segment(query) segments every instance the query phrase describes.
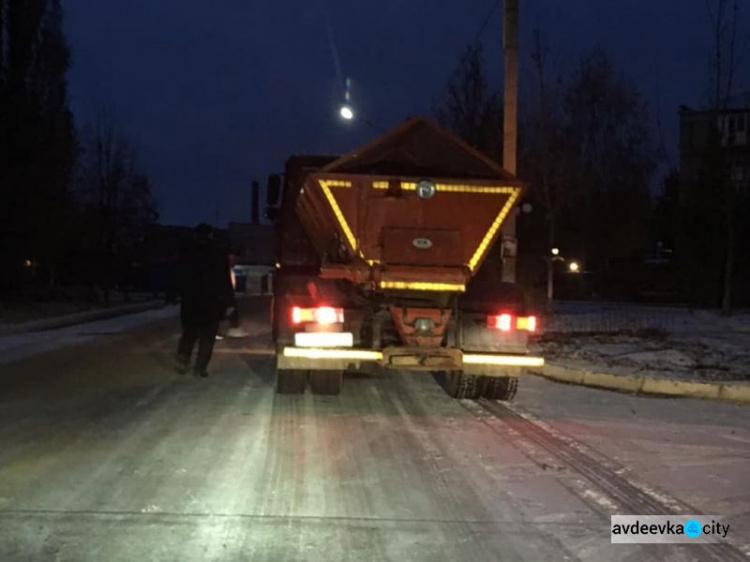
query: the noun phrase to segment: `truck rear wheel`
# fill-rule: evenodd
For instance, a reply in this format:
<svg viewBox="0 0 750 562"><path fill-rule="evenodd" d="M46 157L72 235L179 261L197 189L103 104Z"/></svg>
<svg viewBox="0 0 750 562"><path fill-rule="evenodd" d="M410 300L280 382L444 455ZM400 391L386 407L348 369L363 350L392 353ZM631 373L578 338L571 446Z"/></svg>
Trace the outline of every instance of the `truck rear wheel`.
<svg viewBox="0 0 750 562"><path fill-rule="evenodd" d="M480 377L475 375L468 375L460 371L453 371L445 374L444 381L444 388L450 397L458 399L476 399L480 397L481 393Z"/></svg>
<svg viewBox="0 0 750 562"><path fill-rule="evenodd" d="M277 379L276 390L278 394L303 394L305 390L307 382L307 370L277 370Z"/></svg>
<svg viewBox="0 0 750 562"><path fill-rule="evenodd" d="M496 400L511 401L516 394L519 380L519 377L493 377L483 376L480 381L481 397L491 400Z"/></svg>
<svg viewBox="0 0 750 562"><path fill-rule="evenodd" d="M337 395L341 392L343 384L343 370L324 370L322 371L312 371L310 374L310 384L312 392L317 395Z"/></svg>

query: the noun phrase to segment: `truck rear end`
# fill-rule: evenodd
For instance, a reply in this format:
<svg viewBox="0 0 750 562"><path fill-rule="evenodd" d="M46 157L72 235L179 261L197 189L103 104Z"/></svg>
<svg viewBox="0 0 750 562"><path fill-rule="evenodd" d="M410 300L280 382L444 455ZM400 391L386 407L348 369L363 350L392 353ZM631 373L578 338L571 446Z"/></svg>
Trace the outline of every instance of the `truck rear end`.
<svg viewBox="0 0 750 562"><path fill-rule="evenodd" d="M528 355L528 336L539 328L516 287L495 282L496 276L480 267L520 197L524 185L467 145L423 119L413 119L364 147L340 158L291 158L287 166L279 225L278 267L275 288L273 323L277 346L277 391L284 393L303 392L308 383L316 394L338 394L343 383L343 372L374 366L401 371L420 371L439 374L448 393L453 397L511 399L523 368L542 365L543 359Z"/></svg>

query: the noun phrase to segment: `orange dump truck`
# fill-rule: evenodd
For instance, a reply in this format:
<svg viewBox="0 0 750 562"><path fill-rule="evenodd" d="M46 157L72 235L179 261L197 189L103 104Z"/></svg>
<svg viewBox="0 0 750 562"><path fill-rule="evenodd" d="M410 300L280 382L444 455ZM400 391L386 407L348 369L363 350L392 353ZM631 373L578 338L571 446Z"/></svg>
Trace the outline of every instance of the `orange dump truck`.
<svg viewBox="0 0 750 562"><path fill-rule="evenodd" d="M542 358L528 355L527 336L537 329L537 319L528 310L516 286L498 283L492 274L484 282L476 275L500 232L503 222L514 211L524 186L496 164L427 120L412 119L367 145L341 157L296 156L289 159L283 179L269 189L269 201L282 197L276 213L278 262L274 281L273 330L277 352L277 392L300 393L309 385L315 394L339 394L345 371L388 369L434 373L452 397L511 399L523 368L544 364Z"/></svg>

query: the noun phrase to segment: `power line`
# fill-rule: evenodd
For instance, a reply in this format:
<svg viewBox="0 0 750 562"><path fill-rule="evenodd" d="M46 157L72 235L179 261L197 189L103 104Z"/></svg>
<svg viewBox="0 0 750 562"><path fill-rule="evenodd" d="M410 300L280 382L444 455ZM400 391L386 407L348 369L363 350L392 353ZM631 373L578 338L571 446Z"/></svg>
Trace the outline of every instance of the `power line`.
<svg viewBox="0 0 750 562"><path fill-rule="evenodd" d="M495 12L504 0L495 0L486 16L482 22L469 45L473 47L476 46L485 30L489 24ZM471 51L472 50L467 50L464 54L459 64L459 68L463 66Z"/></svg>
<svg viewBox="0 0 750 562"><path fill-rule="evenodd" d="M503 0L496 0L493 4L482 24L479 28L471 44L476 44L485 30L495 12L498 8L502 4Z"/></svg>

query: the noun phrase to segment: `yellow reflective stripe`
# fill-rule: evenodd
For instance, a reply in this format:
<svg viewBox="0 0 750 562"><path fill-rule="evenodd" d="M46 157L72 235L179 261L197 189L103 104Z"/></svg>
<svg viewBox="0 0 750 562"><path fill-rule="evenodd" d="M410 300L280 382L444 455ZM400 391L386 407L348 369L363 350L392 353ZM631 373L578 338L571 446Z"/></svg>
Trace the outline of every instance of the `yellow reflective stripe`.
<svg viewBox="0 0 750 562"><path fill-rule="evenodd" d="M319 180L321 188L329 203L345 235L353 250L357 252L357 243L352 231L343 214L330 189L331 186L340 187L351 187L351 182L336 180L323 180Z"/></svg>
<svg viewBox="0 0 750 562"><path fill-rule="evenodd" d="M518 188L510 187L486 186L465 185L443 184L436 184L436 190L440 192L467 193L494 194L512 194Z"/></svg>
<svg viewBox="0 0 750 562"><path fill-rule="evenodd" d="M543 366L545 361L542 357L524 356L500 355L463 354L463 364L506 366L516 366L539 367Z"/></svg>
<svg viewBox="0 0 750 562"><path fill-rule="evenodd" d="M513 190L506 203L501 210L469 262L468 266L473 271L478 264L482 256L487 250L489 245L503 222L505 218L512 208L520 193L520 188L510 188Z"/></svg>
<svg viewBox="0 0 750 562"><path fill-rule="evenodd" d="M466 193L489 194L512 194L517 188L505 186L482 186L458 184L445 184L439 183L435 185L438 192L455 193ZM374 181L371 186L375 189L380 189L387 190L389 187L389 181ZM415 191L418 184L415 182L409 182L403 181L401 185L402 190Z"/></svg>
<svg viewBox="0 0 750 562"><path fill-rule="evenodd" d="M380 289L411 290L434 291L465 292L465 284L457 284L434 282L395 281L380 281Z"/></svg>
<svg viewBox="0 0 750 562"><path fill-rule="evenodd" d="M509 198L490 227L469 261L468 266L472 272L477 266L492 240L518 198L521 188L506 186L480 186L464 184L451 184L437 183L436 190L440 192L452 193L503 194L508 194ZM324 193L351 247L361 257L365 258L364 254L358 248L357 242L338 204L330 191L330 187L341 187L352 188L352 182L340 180L319 180ZM425 289L414 288L416 290L433 290L464 291L464 285L441 284L449 287L436 289L431 288ZM387 190L390 182L381 180L372 182L373 189ZM415 191L418 183L402 181L401 190ZM408 288L406 287L385 287L381 284L381 288ZM442 285L440 284L427 284L431 285Z"/></svg>
<svg viewBox="0 0 750 562"><path fill-rule="evenodd" d="M284 357L291 357L313 359L337 359L368 360L377 361L382 360L382 352L376 351L335 349L313 348L285 347L283 353Z"/></svg>

